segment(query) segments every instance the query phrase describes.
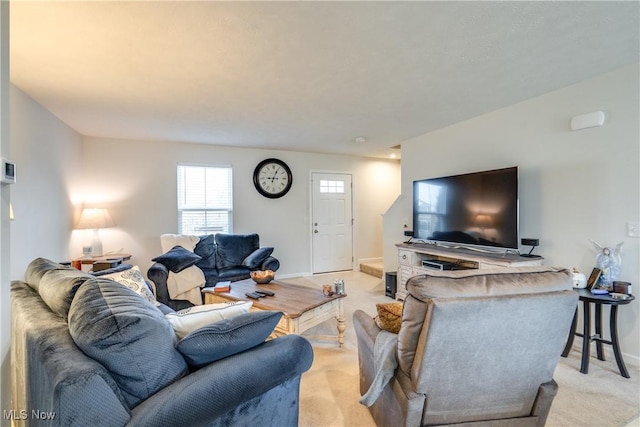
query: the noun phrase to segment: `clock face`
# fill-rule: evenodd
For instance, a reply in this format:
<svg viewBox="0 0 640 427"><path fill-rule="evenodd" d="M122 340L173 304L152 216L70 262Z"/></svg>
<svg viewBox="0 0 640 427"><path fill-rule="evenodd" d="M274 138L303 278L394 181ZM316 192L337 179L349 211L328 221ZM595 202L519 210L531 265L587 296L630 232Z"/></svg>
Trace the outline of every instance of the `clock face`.
<svg viewBox="0 0 640 427"><path fill-rule="evenodd" d="M258 192L264 196L270 198L278 198L283 196L290 190L292 183L292 174L290 169L282 160L271 158L260 162L255 169L253 177L254 184Z"/></svg>

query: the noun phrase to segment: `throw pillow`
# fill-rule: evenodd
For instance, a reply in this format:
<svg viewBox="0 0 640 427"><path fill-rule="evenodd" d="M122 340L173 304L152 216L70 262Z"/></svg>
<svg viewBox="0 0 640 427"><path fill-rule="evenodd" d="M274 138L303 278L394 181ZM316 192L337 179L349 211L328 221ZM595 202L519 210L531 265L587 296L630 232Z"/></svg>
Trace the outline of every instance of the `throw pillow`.
<svg viewBox="0 0 640 427"><path fill-rule="evenodd" d="M375 319L376 324L382 329L394 333L398 333L401 325L403 304L400 302L390 302L392 303L376 304L377 315Z"/></svg>
<svg viewBox="0 0 640 427"><path fill-rule="evenodd" d="M236 354L254 347L264 342L271 334L282 316L282 312L274 311L255 311L219 321L194 331L190 333L177 343L177 349L192 368L199 368L220 359Z"/></svg>
<svg viewBox="0 0 640 427"><path fill-rule="evenodd" d="M171 250L160 256L153 258L152 261L160 263L166 266L171 272L178 273L187 268L192 266L202 258L200 256L188 250L181 246L174 246Z"/></svg>
<svg viewBox="0 0 640 427"><path fill-rule="evenodd" d="M147 284L138 266L137 265L126 270L103 275L101 277L107 278L115 281L127 287L155 305L159 304L151 290Z"/></svg>
<svg viewBox="0 0 640 427"><path fill-rule="evenodd" d="M67 318L70 306L78 289L88 280L94 277L89 274L73 268L67 269L56 269L47 271L42 277L40 281L38 290L42 299L49 307L54 312L63 318Z"/></svg>
<svg viewBox="0 0 640 427"><path fill-rule="evenodd" d="M200 306L196 306L177 311L178 312L166 314L165 317L172 326L178 339L181 339L191 332L195 330L221 320L234 317L244 313L248 313L252 305L251 301L240 301L236 302L209 304Z"/></svg>
<svg viewBox="0 0 640 427"><path fill-rule="evenodd" d="M131 409L158 391L185 375L189 371L185 360L175 348L176 338L172 328L158 309L138 296L135 292L111 280L100 278L92 278L80 287L71 305L69 313L69 331L76 345L86 354L100 363L108 370L120 389L125 400Z"/></svg>
<svg viewBox="0 0 640 427"><path fill-rule="evenodd" d="M251 253L248 257L243 260L242 265L247 267L251 269L255 269L261 266L264 260L271 255L274 249L273 247L264 247L258 249Z"/></svg>
<svg viewBox="0 0 640 427"><path fill-rule="evenodd" d="M189 251L193 252L196 245L199 242L200 238L196 236L190 235L164 234L160 237L161 241L161 248L163 253L167 252L172 248L176 246L181 246Z"/></svg>

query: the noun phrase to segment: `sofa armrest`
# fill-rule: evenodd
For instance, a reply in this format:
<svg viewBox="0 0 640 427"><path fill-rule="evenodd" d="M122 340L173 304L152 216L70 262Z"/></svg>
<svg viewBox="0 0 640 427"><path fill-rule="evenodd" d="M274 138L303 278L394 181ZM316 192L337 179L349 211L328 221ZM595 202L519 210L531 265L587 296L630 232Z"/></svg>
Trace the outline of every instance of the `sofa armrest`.
<svg viewBox="0 0 640 427"><path fill-rule="evenodd" d="M157 284L158 281L166 281L168 278L169 269L165 265L155 262L149 269L147 273L148 278L153 281Z"/></svg>
<svg viewBox="0 0 640 427"><path fill-rule="evenodd" d="M358 354L360 371L360 394L363 395L368 391L375 376L374 346L376 337L381 330L370 315L361 310L356 310L353 315L353 321L357 339Z"/></svg>
<svg viewBox="0 0 640 427"><path fill-rule="evenodd" d="M288 335L264 343L247 351L217 361L182 378L149 398L134 409L129 426L170 425L210 425L215 420L242 404L261 395L287 381L297 377L309 369L313 360L313 350L308 341L299 335Z"/></svg>
<svg viewBox="0 0 640 427"><path fill-rule="evenodd" d="M148 279L155 285L155 293L157 301L158 301L176 311L187 308L192 307L192 303L186 300L175 300L170 298L168 291L167 282L169 275L169 271L167 267L160 263L154 263L148 270L147 275Z"/></svg>
<svg viewBox="0 0 640 427"><path fill-rule="evenodd" d="M148 279L154 284L155 290L156 299L165 305L169 305L168 303L170 299L168 292L167 283L169 271L167 267L162 264L155 262L149 269L147 273Z"/></svg>
<svg viewBox="0 0 640 427"><path fill-rule="evenodd" d="M261 270L270 270L274 271L274 272L278 270L280 266L279 260L272 256L268 256L262 263L260 267Z"/></svg>
<svg viewBox="0 0 640 427"><path fill-rule="evenodd" d="M55 418L46 422L32 419L31 425L64 426L79 427L93 425L114 425L124 425L129 419L129 412L119 388L109 373L101 364L85 355L76 345L69 333L67 320L53 313L30 286L23 282L16 281L11 284L12 333L11 340L11 362L13 373L14 409L27 411L36 410L46 413L56 413ZM16 425L29 425L29 421L16 423Z"/></svg>

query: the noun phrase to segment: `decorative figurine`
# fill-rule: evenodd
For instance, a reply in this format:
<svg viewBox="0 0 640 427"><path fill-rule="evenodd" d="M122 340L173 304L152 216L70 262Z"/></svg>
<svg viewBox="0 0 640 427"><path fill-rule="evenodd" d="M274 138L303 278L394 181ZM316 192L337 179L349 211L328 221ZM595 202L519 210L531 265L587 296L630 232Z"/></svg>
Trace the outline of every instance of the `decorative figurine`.
<svg viewBox="0 0 640 427"><path fill-rule="evenodd" d="M573 270L572 274L573 278L573 287L582 289L587 287L587 280L585 274L581 273L574 267Z"/></svg>
<svg viewBox="0 0 640 427"><path fill-rule="evenodd" d="M596 267L603 271L600 280L600 287L605 288L611 288L613 281L617 280L620 270L621 262L620 249L623 243L621 242L613 249L609 247L604 247L592 240L591 241L599 252L596 258Z"/></svg>

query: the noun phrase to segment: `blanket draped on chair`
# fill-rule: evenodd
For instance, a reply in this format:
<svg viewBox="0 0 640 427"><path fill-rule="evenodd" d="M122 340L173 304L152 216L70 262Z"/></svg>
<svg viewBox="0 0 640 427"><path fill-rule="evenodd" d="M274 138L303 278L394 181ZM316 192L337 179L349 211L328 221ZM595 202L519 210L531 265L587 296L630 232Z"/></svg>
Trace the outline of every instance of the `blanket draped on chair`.
<svg viewBox="0 0 640 427"><path fill-rule="evenodd" d="M393 376L396 368L398 367L397 354L397 343L398 335L384 330L381 330L377 336L374 345L374 363L376 372L375 377L367 392L363 395L359 401L362 404L369 407L377 400L386 385Z"/></svg>
<svg viewBox="0 0 640 427"><path fill-rule="evenodd" d="M170 298L174 299L187 300L196 305L202 305L201 287L205 284L205 277L203 271L196 266L192 266L181 271L179 273L169 272L167 283L167 287Z"/></svg>

